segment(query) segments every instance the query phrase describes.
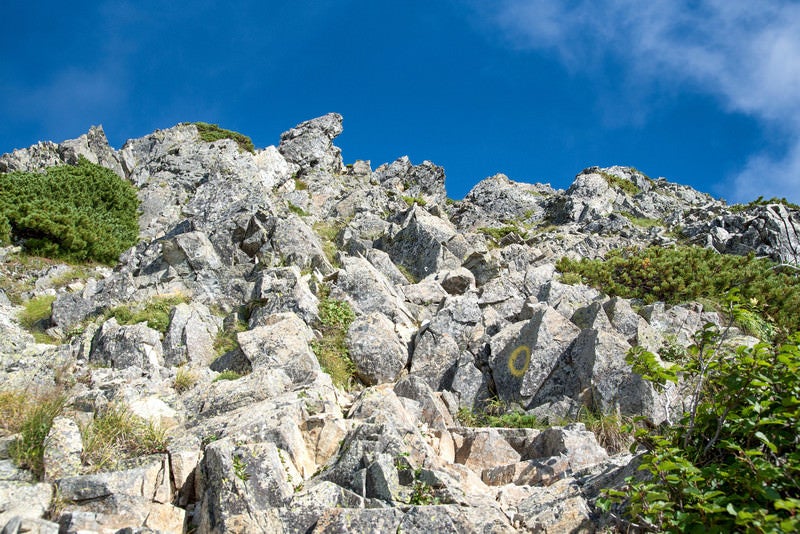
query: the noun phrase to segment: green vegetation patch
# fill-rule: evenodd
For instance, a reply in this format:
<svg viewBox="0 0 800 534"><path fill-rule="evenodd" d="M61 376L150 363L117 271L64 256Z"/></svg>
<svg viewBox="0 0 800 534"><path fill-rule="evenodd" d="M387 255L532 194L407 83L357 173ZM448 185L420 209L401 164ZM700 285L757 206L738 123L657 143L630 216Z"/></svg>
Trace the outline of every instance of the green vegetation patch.
<svg viewBox="0 0 800 534"><path fill-rule="evenodd" d="M692 246L654 247L641 249L629 248L610 251L603 260L574 260L564 257L555 265L560 272L578 274L583 282L611 295L641 299L648 303L659 301L676 304L706 299L721 305L732 288L738 291L742 299L786 334L800 329L800 279L794 270L781 268L770 260L757 258L753 256L721 255L710 249Z"/></svg>
<svg viewBox="0 0 800 534"><path fill-rule="evenodd" d="M63 412L66 400L60 393L52 393L41 395L32 395L28 392L12 391L0 392L0 426L4 433L10 434L19 433L18 438L9 446L9 456L18 466L32 471L37 478L41 479L44 472L43 460L44 442L55 418Z"/></svg>
<svg viewBox="0 0 800 534"><path fill-rule="evenodd" d="M245 375L232 370L226 370L221 372L214 378L213 382L216 382L226 380L236 380L240 378Z"/></svg>
<svg viewBox="0 0 800 534"><path fill-rule="evenodd" d="M55 295L41 295L43 296L33 297L23 304L23 308L18 317L21 325L29 331L39 343L52 343L54 340L44 332L49 324L49 319L51 315L52 305L56 298Z"/></svg>
<svg viewBox="0 0 800 534"><path fill-rule="evenodd" d="M626 218L634 225L641 228L664 227L664 222L658 219L654 219L643 217L638 217L628 212L623 211L619 213Z"/></svg>
<svg viewBox="0 0 800 534"><path fill-rule="evenodd" d="M247 329L247 325L244 321L238 320L230 329L223 329L219 331L213 345L214 351L217 358L235 349L239 348L239 344L237 335Z"/></svg>
<svg viewBox="0 0 800 534"><path fill-rule="evenodd" d="M172 308L179 304L188 302L188 298L180 294L175 295L157 296L147 301L143 307L136 307L129 305L124 305L113 308L107 311L105 315L107 319L114 317L120 325L125 325L136 324L142 322L147 322L148 326L162 333L166 333L169 326L170 314Z"/></svg>
<svg viewBox="0 0 800 534"><path fill-rule="evenodd" d="M113 470L122 460L166 451L168 441L165 430L159 426L136 415L123 405L112 404L102 413L98 415L87 425L81 429L84 448L82 460L92 471Z"/></svg>
<svg viewBox="0 0 800 534"><path fill-rule="evenodd" d="M212 142L223 139L230 139L236 142L240 150L255 153L255 148L250 137L237 132L221 128L216 124L211 124L203 122L195 122L194 124L198 131L200 139L207 142Z"/></svg>
<svg viewBox="0 0 800 534"><path fill-rule="evenodd" d="M623 178L617 176L604 171L597 171L597 173L605 179L609 186L619 189L632 196L638 194L641 190L636 184Z"/></svg>
<svg viewBox="0 0 800 534"><path fill-rule="evenodd" d="M355 373L355 367L349 355L345 340L350 325L356 317L349 304L345 301L330 298L327 294L323 294L320 299L319 310L319 321L322 338L311 343L311 347L324 371L330 375L334 384L343 388L349 388L353 384Z"/></svg>
<svg viewBox="0 0 800 534"><path fill-rule="evenodd" d="M402 198L405 203L410 207L416 204L424 208L427 204L427 200L426 202L421 196L412 197L414 196L407 196L403 195Z"/></svg>
<svg viewBox="0 0 800 534"><path fill-rule="evenodd" d="M138 201L135 188L108 169L92 163L81 157L78 164L52 167L41 173L12 172L0 175L0 243L20 242L26 251L44 256L74 261L95 260L110 264L116 262L121 253L136 243L138 236Z"/></svg>
<svg viewBox="0 0 800 534"><path fill-rule="evenodd" d="M477 229L477 231L489 237L499 243L503 238L512 233L515 233L524 239L527 232L514 225L507 225L498 228L496 227L482 227Z"/></svg>

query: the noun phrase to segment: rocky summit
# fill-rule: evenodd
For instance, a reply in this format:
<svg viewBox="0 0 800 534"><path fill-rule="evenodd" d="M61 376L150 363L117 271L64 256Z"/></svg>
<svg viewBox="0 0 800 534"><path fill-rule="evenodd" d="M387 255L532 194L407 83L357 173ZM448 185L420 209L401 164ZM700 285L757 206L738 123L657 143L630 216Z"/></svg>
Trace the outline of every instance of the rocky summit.
<svg viewBox="0 0 800 534"><path fill-rule="evenodd" d="M21 463L19 452L31 429L0 427L0 524L3 533L290 532L592 532L619 526L596 505L602 489L620 487L636 470L638 456L591 424L590 417L643 417L651 426L673 419L682 401L674 389L655 388L625 361L632 346L657 352L670 343L686 344L701 325L726 321L720 313L696 303L674 305L608 296L598 289L563 278L555 265L563 258L603 258L609 251L684 243L707 247L722 254L753 255L796 266L800 249L800 213L790 205L765 202L735 208L693 189L625 167L585 168L566 191L541 184L517 183L501 174L484 179L460 202L447 198L444 169L430 162L415 163L404 157L373 169L368 160L345 164L333 140L342 132L342 116L330 114L301 124L280 135L280 144L251 152L232 139L203 140L198 124L181 124L111 148L101 127L63 143L44 142L0 157L0 172L33 172L85 160L109 169L135 186L139 200L139 240L114 266L69 264L25 255L18 243L0 249L0 402L58 407L36 453ZM43 303L44 314L26 321L32 303ZM513 417L538 424L512 426ZM737 340L756 342L739 331Z"/></svg>

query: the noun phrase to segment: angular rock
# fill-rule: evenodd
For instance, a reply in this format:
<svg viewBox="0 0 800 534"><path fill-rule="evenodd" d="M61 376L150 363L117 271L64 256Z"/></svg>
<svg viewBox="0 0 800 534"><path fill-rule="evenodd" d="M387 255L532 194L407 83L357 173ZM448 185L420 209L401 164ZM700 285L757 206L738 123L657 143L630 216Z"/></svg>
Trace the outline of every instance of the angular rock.
<svg viewBox="0 0 800 534"><path fill-rule="evenodd" d="M298 165L302 172L313 167L318 167L336 172L341 172L342 168L341 150L333 145L333 140L343 131L341 114L330 113L321 117L304 122L282 134L278 150L287 162Z"/></svg>
<svg viewBox="0 0 800 534"><path fill-rule="evenodd" d="M42 518L51 505L53 494L53 486L48 483L42 483L30 484L25 482L0 480L0 524L4 525L17 516L20 520Z"/></svg>
<svg viewBox="0 0 800 534"><path fill-rule="evenodd" d="M314 533L337 534L346 534L352 532L394 532L398 530L403 513L398 508L371 509L354 508L328 508L319 518L313 531Z"/></svg>
<svg viewBox="0 0 800 534"><path fill-rule="evenodd" d="M81 455L83 451L83 444L80 429L75 421L67 417L59 416L54 419L44 444L43 463L46 481L52 481L80 473L82 466Z"/></svg>
<svg viewBox="0 0 800 534"><path fill-rule="evenodd" d="M216 532L228 530L245 531L260 531L267 526L264 519L257 512L264 512L271 508L286 505L293 494L293 489L290 485L277 448L272 442L245 447L236 447L228 440L219 440L207 446L198 471L198 493L201 497L198 509L198 532Z"/></svg>
<svg viewBox="0 0 800 534"><path fill-rule="evenodd" d="M411 362L410 372L424 379L429 386L435 390L447 389L451 386L460 354L458 345L453 337L448 333L438 334L429 328L417 337Z"/></svg>
<svg viewBox="0 0 800 534"><path fill-rule="evenodd" d="M491 339L491 367L499 398L507 402L527 402L536 395L548 379L556 365L581 330L546 304L538 304L534 306L533 317L530 321L518 323L507 327Z"/></svg>
<svg viewBox="0 0 800 534"><path fill-rule="evenodd" d="M521 456L494 428L477 431L465 437L463 444L456 451L456 462L464 465L477 473L481 473L484 469L492 467L498 464L508 464L518 462Z"/></svg>
<svg viewBox="0 0 800 534"><path fill-rule="evenodd" d="M305 323L295 314L291 312L271 315L264 325L236 334L242 352L251 363L253 369L266 368L280 368L296 383L302 383L312 381L316 373L320 372L319 364L314 354L309 347L309 342L314 339L313 333Z"/></svg>
<svg viewBox="0 0 800 534"><path fill-rule="evenodd" d="M457 257L453 252L448 249L447 245L456 235L455 229L448 221L432 215L415 204L408 212L396 231L385 239L381 239L378 247L389 253L395 263L405 266L417 279L421 279L435 272L447 269L454 269L460 267L462 258Z"/></svg>
<svg viewBox="0 0 800 534"><path fill-rule="evenodd" d="M296 266L266 269L258 274L252 296L252 300L260 305L254 310L255 319L251 314L251 324L259 324L260 318L283 312L294 312L307 323L311 323L316 318L318 311L318 299L310 290L307 283Z"/></svg>
<svg viewBox="0 0 800 534"><path fill-rule="evenodd" d="M408 350L395 333L393 324L384 314L377 312L355 318L348 331L346 341L350 356L360 379L368 385L373 385L396 380L401 371L405 368L408 361Z"/></svg>
<svg viewBox="0 0 800 534"><path fill-rule="evenodd" d="M89 357L90 361L108 365L116 369L124 369L130 367L135 367L149 373L156 373L164 363L163 350L159 332L150 328L144 323L120 326L114 317L105 322L95 335Z"/></svg>
<svg viewBox="0 0 800 534"><path fill-rule="evenodd" d="M221 322L219 318L213 315L205 305L193 302L188 304L180 303L171 310L169 328L165 335L163 343L165 364L169 366L179 366L188 362L193 366L205 366L215 357L214 342L221 326Z"/></svg>

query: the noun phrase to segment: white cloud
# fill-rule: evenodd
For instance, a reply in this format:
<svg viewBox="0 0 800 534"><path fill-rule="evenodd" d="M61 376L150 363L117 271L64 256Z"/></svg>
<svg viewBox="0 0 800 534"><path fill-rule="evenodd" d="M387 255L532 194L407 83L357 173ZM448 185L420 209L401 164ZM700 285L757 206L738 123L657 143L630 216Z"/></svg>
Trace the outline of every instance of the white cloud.
<svg viewBox="0 0 800 534"><path fill-rule="evenodd" d="M793 0L766 0L756 3L745 0L701 0L697 1L651 0L644 2L629 0L575 0L503 0L481 4L480 11L502 30L509 44L518 48L555 52L569 69L590 69L608 57L627 67L626 79L639 79L649 83L667 83L715 95L730 112L743 113L755 118L782 138L780 144L789 147L786 153L775 157L766 153L752 155L744 169L731 180L735 188L729 200L750 200L754 193L799 198L800 194L800 3Z"/></svg>

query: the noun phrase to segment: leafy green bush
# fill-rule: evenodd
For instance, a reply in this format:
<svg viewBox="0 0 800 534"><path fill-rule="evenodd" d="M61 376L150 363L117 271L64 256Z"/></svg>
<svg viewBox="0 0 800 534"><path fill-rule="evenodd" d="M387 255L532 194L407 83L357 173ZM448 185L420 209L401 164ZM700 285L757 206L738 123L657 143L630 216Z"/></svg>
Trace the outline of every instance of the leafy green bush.
<svg viewBox="0 0 800 534"><path fill-rule="evenodd" d="M251 138L240 133L221 128L216 124L211 124L203 122L195 122L194 124L198 130L199 135L201 140L208 142L212 142L223 139L231 139L237 143L241 151L246 151L252 153L256 152Z"/></svg>
<svg viewBox="0 0 800 534"><path fill-rule="evenodd" d="M610 295L642 299L648 303L659 301L675 304L701 299L722 303L731 289L738 289L743 301L750 301L752 306L786 333L800 330L800 279L793 270L782 270L772 261L751 256L721 255L710 249L690 246L677 246L667 248L657 247L620 249L609 252L603 260L574 260L564 257L555 266L561 273L578 273L584 283L595 287Z"/></svg>
<svg viewBox="0 0 800 534"><path fill-rule="evenodd" d="M419 206L424 207L428 204L421 196L412 197L414 196L407 196L403 195L402 197L403 201L410 207L414 205L414 204L418 204Z"/></svg>
<svg viewBox="0 0 800 534"><path fill-rule="evenodd" d="M139 205L135 188L109 170L81 158L76 166L63 165L49 168L43 173L14 172L0 175L0 243L19 240L27 251L45 256L77 261L92 259L107 263L116 262L120 254L136 242L139 230L137 210Z"/></svg>
<svg viewBox="0 0 800 534"><path fill-rule="evenodd" d="M311 347L324 371L330 375L334 384L340 387L347 388L352 385L355 372L355 368L348 351L345 340L348 329L355 318L355 314L349 304L345 301L333 299L324 293L321 297L319 307L319 320L322 339L311 342Z"/></svg>
<svg viewBox="0 0 800 534"><path fill-rule="evenodd" d="M732 348L726 345L718 328L709 323L695 335L695 342L670 367L662 367L653 354L640 349L629 354L629 362L660 390L668 382L683 384L688 392L688 408L677 423L660 429L660 434L639 430L637 440L648 449L639 468L646 476L629 478L623 490L608 490L598 504L607 511L615 502L632 524L647 531L672 532L797 532L800 528L800 453L797 437L800 433L800 333L794 334L783 344L760 343L752 347L743 346Z"/></svg>

